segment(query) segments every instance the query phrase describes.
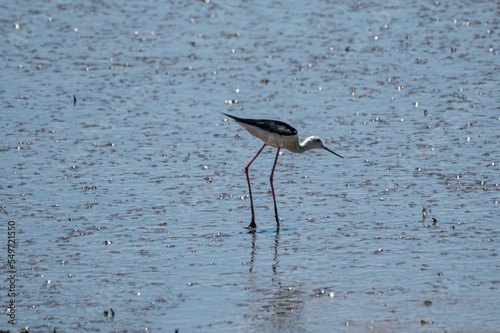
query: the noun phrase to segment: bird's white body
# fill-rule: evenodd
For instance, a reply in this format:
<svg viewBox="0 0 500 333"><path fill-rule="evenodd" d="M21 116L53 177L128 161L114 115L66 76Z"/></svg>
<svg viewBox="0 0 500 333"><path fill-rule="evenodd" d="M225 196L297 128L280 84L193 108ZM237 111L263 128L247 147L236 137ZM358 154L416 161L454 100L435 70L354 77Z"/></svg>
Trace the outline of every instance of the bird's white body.
<svg viewBox="0 0 500 333"><path fill-rule="evenodd" d="M277 133L264 130L262 128L248 124L239 121L235 121L251 134L256 137L262 140L266 144L275 148L284 148L293 152L301 153L298 148L299 146L299 139L298 134L287 136L283 136Z"/></svg>

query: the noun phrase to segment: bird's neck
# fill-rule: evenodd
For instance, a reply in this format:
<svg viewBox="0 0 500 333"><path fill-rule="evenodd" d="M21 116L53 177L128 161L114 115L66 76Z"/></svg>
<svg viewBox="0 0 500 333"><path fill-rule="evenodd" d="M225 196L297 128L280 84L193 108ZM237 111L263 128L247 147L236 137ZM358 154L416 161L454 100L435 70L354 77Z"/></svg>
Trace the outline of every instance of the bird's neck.
<svg viewBox="0 0 500 333"><path fill-rule="evenodd" d="M302 153L314 148L315 147L311 146L311 137L310 137L308 138L307 138L302 142L297 141L297 145L295 153Z"/></svg>

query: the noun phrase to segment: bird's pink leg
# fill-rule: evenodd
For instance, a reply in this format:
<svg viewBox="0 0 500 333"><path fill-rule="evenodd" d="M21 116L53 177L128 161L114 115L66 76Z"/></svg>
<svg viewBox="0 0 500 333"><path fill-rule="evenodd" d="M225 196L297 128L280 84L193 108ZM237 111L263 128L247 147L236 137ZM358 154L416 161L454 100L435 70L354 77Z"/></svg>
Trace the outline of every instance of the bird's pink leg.
<svg viewBox="0 0 500 333"><path fill-rule="evenodd" d="M255 230L256 228L255 218L253 202L251 190L251 185L248 170L250 166L257 157L259 155L266 145L267 144L264 144L257 154L254 157L248 164L245 168L245 171L247 179L249 190L250 199L251 203L251 207L252 217L250 225L247 228L251 230Z"/></svg>
<svg viewBox="0 0 500 333"><path fill-rule="evenodd" d="M280 148L278 148L272 171L270 178L270 180L272 192L274 204L275 214L277 224L277 228L279 231L280 225L278 215L276 202L274 189L273 184L273 177L279 154Z"/></svg>

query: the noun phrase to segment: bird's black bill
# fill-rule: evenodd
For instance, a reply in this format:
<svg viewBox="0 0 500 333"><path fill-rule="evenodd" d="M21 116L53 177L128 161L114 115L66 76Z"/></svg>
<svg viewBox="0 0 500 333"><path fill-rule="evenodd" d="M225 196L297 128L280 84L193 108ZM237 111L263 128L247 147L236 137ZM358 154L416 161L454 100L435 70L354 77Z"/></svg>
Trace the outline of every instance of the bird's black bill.
<svg viewBox="0 0 500 333"><path fill-rule="evenodd" d="M327 147L323 147L324 149L333 154L339 157L344 159L345 158L340 155L334 152L328 148Z"/></svg>

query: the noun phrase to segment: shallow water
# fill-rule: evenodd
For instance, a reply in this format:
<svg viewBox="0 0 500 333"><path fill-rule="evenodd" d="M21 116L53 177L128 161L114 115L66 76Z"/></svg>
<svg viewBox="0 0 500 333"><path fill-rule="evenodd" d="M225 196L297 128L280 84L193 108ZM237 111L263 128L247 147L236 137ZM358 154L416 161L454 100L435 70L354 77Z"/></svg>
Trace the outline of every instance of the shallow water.
<svg viewBox="0 0 500 333"><path fill-rule="evenodd" d="M262 1L227 4L212 1L160 4L151 0L139 3L95 2L83 5L58 0L41 5L36 1L1 5L2 58L0 166L1 175L2 258L6 258L8 221L16 222L16 326L8 325L8 282L3 283L0 328L15 331L113 331L324 332L340 331L363 332L493 332L498 326L500 267L498 251L500 183L499 154L500 96L498 92L499 3L492 1L452 3L395 1L300 4ZM258 231L252 234L244 229L250 218L247 184L243 169L262 144L218 111L243 117L280 119L299 129L301 136L318 135L345 160L318 150L299 155L284 151L278 162L274 181L282 227L276 234L269 178L275 151L268 147L251 166ZM0 266L3 281L10 275L5 259Z"/></svg>

